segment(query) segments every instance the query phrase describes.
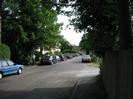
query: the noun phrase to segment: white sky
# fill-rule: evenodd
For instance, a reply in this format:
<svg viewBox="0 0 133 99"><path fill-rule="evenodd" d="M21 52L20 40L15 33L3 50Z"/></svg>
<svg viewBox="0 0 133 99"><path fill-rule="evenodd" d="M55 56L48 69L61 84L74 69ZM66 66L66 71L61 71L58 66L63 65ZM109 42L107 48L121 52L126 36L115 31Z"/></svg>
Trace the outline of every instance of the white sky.
<svg viewBox="0 0 133 99"><path fill-rule="evenodd" d="M83 33L78 33L72 28L75 28L71 26L71 29L70 29L66 26L69 25L69 17L61 15L58 15L58 21L59 23L63 23L63 29L61 31L61 35L63 35L65 39L71 43L71 44L76 45L78 46L80 41L81 41L81 40Z"/></svg>

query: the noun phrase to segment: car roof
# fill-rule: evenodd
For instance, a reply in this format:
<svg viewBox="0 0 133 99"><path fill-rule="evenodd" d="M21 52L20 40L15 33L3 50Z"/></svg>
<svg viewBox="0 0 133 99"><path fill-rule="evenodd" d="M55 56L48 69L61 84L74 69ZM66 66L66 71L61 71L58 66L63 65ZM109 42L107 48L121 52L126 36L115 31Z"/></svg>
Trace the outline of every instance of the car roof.
<svg viewBox="0 0 133 99"><path fill-rule="evenodd" d="M91 56L89 55L82 55L85 56Z"/></svg>

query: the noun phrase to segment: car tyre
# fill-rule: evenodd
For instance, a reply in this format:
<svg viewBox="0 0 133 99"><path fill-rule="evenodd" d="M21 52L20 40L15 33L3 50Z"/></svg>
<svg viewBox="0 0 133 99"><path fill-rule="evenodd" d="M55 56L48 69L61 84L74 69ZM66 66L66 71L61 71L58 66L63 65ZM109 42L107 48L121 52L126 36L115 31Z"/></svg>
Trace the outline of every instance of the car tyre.
<svg viewBox="0 0 133 99"><path fill-rule="evenodd" d="M0 74L0 79L4 78L3 77L3 74L1 72Z"/></svg>
<svg viewBox="0 0 133 99"><path fill-rule="evenodd" d="M22 70L23 69L19 68L17 74L22 74Z"/></svg>

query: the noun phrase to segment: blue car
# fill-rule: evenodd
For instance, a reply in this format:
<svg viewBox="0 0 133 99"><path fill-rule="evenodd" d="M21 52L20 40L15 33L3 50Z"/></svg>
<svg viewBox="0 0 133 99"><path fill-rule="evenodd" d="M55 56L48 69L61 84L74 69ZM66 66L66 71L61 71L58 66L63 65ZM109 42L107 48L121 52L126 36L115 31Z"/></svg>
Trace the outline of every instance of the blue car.
<svg viewBox="0 0 133 99"><path fill-rule="evenodd" d="M0 78L1 80L3 76L6 75L15 73L20 74L21 74L24 67L23 65L17 64L16 64L10 60L0 60Z"/></svg>

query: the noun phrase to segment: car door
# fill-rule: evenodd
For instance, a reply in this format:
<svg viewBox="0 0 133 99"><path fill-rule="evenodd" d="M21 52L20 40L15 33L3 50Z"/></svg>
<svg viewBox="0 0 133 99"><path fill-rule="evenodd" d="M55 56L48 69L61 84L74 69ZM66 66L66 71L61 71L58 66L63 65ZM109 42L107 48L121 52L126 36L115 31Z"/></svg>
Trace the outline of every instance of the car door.
<svg viewBox="0 0 133 99"><path fill-rule="evenodd" d="M12 68L8 65L7 61L3 60L4 61L1 61L2 70L4 74L5 75L13 73L12 72Z"/></svg>
<svg viewBox="0 0 133 99"><path fill-rule="evenodd" d="M9 66L12 73L13 73L17 72L18 68L18 66L14 64L15 63L10 60L7 60L7 62Z"/></svg>

